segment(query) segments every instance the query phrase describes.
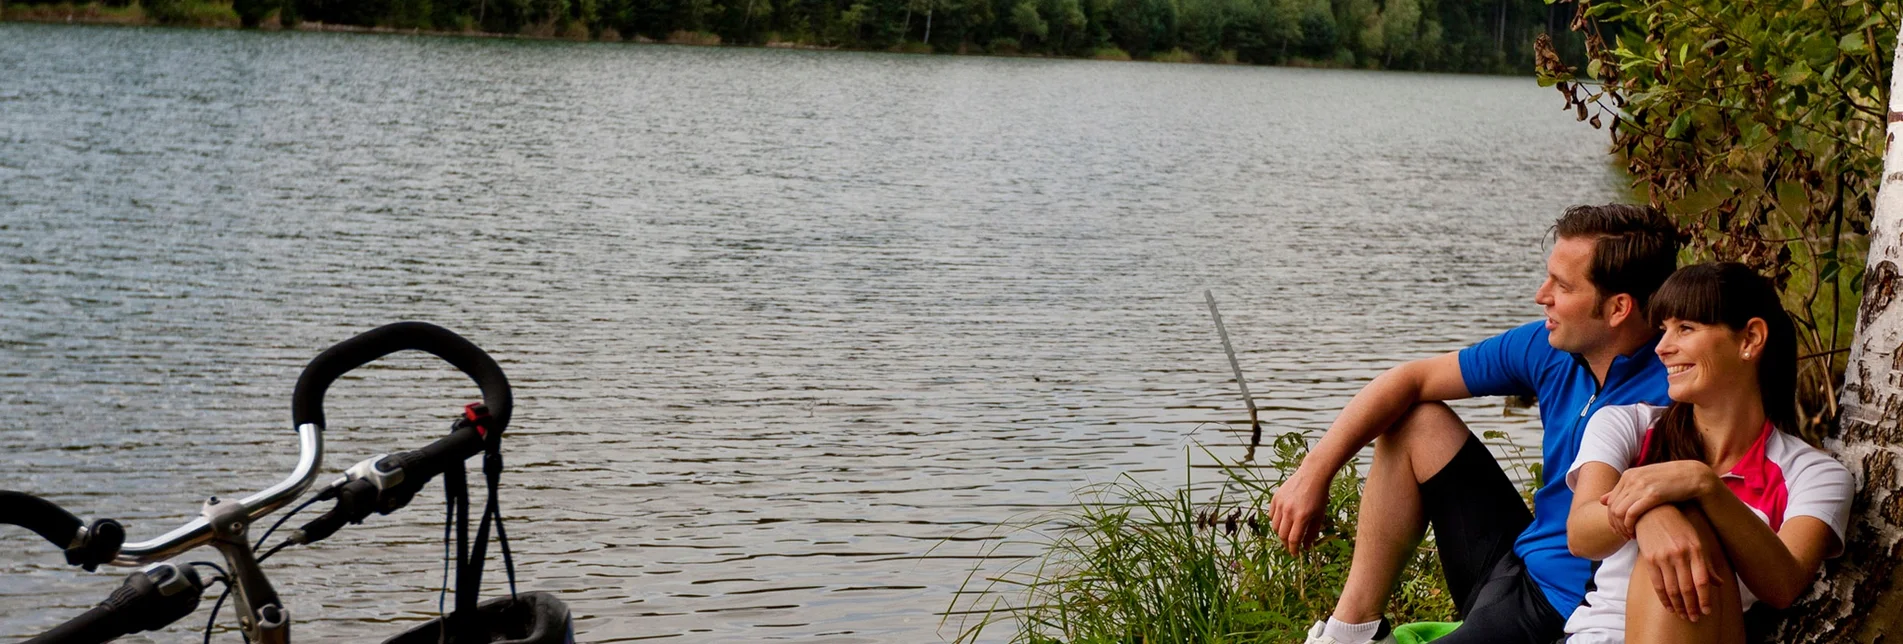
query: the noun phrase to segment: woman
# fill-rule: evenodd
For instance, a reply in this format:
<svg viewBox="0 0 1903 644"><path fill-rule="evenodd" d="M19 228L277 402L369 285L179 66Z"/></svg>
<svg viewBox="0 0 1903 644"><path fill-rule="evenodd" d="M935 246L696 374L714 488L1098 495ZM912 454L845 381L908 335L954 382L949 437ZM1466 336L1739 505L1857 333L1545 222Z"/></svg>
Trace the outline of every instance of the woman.
<svg viewBox="0 0 1903 644"><path fill-rule="evenodd" d="M1574 555L1602 561L1594 575L1594 589L1566 624L1570 644L1669 642L1744 642L1743 611L1758 601L1785 607L1807 590L1823 559L1840 553L1855 482L1840 463L1795 437L1796 346L1793 326L1770 282L1740 263L1686 266L1662 284L1649 306L1650 321L1664 330L1656 350L1667 370L1671 406L1630 405L1603 408L1587 422L1578 456L1565 480L1576 493L1568 522L1568 544Z"/></svg>

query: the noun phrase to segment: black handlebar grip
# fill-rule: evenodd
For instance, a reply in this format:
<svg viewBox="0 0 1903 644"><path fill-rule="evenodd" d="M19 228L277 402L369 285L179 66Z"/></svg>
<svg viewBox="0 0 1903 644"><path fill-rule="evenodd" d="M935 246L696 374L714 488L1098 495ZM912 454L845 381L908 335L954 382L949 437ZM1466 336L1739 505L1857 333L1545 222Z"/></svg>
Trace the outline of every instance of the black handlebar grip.
<svg viewBox="0 0 1903 644"><path fill-rule="evenodd" d="M416 488L443 472L452 464L474 456L483 450L483 436L472 427L455 431L419 449L395 455L405 472L405 482L416 481Z"/></svg>
<svg viewBox="0 0 1903 644"><path fill-rule="evenodd" d="M384 491L378 498L378 512L386 515L408 504L417 492L432 479L440 475L451 466L483 451L484 436L468 421L457 421L460 429L420 449L393 455L385 459L404 473L401 482Z"/></svg>
<svg viewBox="0 0 1903 644"><path fill-rule="evenodd" d="M324 351L310 362L298 379L292 399L293 428L311 422L323 427L324 420L322 402L327 388L339 377L356 368L390 354L405 350L421 350L443 359L470 377L481 389L484 403L496 425L493 430L499 432L506 428L512 413L512 394L506 378L498 364L484 351L460 335L436 325L411 321L391 324L368 331L346 340Z"/></svg>
<svg viewBox="0 0 1903 644"><path fill-rule="evenodd" d="M164 564L130 574L123 585L114 591L107 599L85 613L27 641L27 644L79 644L108 642L122 636L149 630L159 630L191 614L199 604L204 585L190 566L174 566Z"/></svg>
<svg viewBox="0 0 1903 644"><path fill-rule="evenodd" d="M49 501L27 493L0 489L0 523L18 525L36 533L58 548L65 549L73 545L76 536L84 524L77 517Z"/></svg>
<svg viewBox="0 0 1903 644"><path fill-rule="evenodd" d="M126 631L124 623L116 618L112 609L102 604L34 638L28 640L23 644L83 644L108 642L131 633Z"/></svg>

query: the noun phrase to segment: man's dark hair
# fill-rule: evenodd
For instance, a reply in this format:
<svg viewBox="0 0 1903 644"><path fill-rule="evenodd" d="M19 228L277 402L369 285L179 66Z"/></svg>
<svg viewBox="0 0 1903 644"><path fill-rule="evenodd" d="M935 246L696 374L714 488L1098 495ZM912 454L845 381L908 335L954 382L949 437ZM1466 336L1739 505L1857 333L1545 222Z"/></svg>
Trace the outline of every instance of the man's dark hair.
<svg viewBox="0 0 1903 644"><path fill-rule="evenodd" d="M1601 301L1620 292L1628 294L1634 299L1639 311L1643 312L1655 291L1676 270L1678 248L1677 229L1670 219L1656 209L1644 206L1624 204L1610 204L1601 206L1580 205L1568 208L1553 228L1557 239L1592 239L1595 243L1589 278L1599 292Z"/></svg>

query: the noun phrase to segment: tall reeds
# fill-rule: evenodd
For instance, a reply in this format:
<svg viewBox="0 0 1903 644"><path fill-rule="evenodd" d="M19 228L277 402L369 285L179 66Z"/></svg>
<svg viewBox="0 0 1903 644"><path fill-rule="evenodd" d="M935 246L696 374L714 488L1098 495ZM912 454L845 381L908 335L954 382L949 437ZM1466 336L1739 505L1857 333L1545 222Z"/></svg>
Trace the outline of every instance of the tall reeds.
<svg viewBox="0 0 1903 644"><path fill-rule="evenodd" d="M1272 459L1258 467L1223 466L1221 480L1214 490L1187 485L1170 489L1143 484L1128 476L1081 490L1076 507L1009 526L1037 541L1044 551L1000 574L990 575L975 567L948 616L948 624L956 616L957 642L1003 639L997 631L1010 628L1009 641L1023 643L1299 642L1309 625L1330 613L1345 580L1352 554L1362 478L1355 465L1335 478L1320 541L1301 556L1288 554L1267 530L1265 510L1276 484L1297 466L1310 445L1306 436L1291 432L1274 440ZM1409 563L1386 614L1397 623L1451 620L1455 613L1430 536ZM1196 500L1213 492L1214 500Z"/></svg>

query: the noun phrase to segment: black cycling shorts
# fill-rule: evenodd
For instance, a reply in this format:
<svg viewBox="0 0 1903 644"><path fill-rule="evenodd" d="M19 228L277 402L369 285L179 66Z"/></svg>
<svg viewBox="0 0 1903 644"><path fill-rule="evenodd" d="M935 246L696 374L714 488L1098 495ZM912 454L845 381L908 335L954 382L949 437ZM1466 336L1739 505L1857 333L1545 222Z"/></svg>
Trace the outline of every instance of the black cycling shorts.
<svg viewBox="0 0 1903 644"><path fill-rule="evenodd" d="M1425 515L1433 528L1446 579L1463 623L1456 631L1435 642L1449 644L1550 644L1564 638L1564 621L1512 551L1515 540L1531 522L1531 513L1511 480L1478 437L1471 435L1449 464L1420 486Z"/></svg>

